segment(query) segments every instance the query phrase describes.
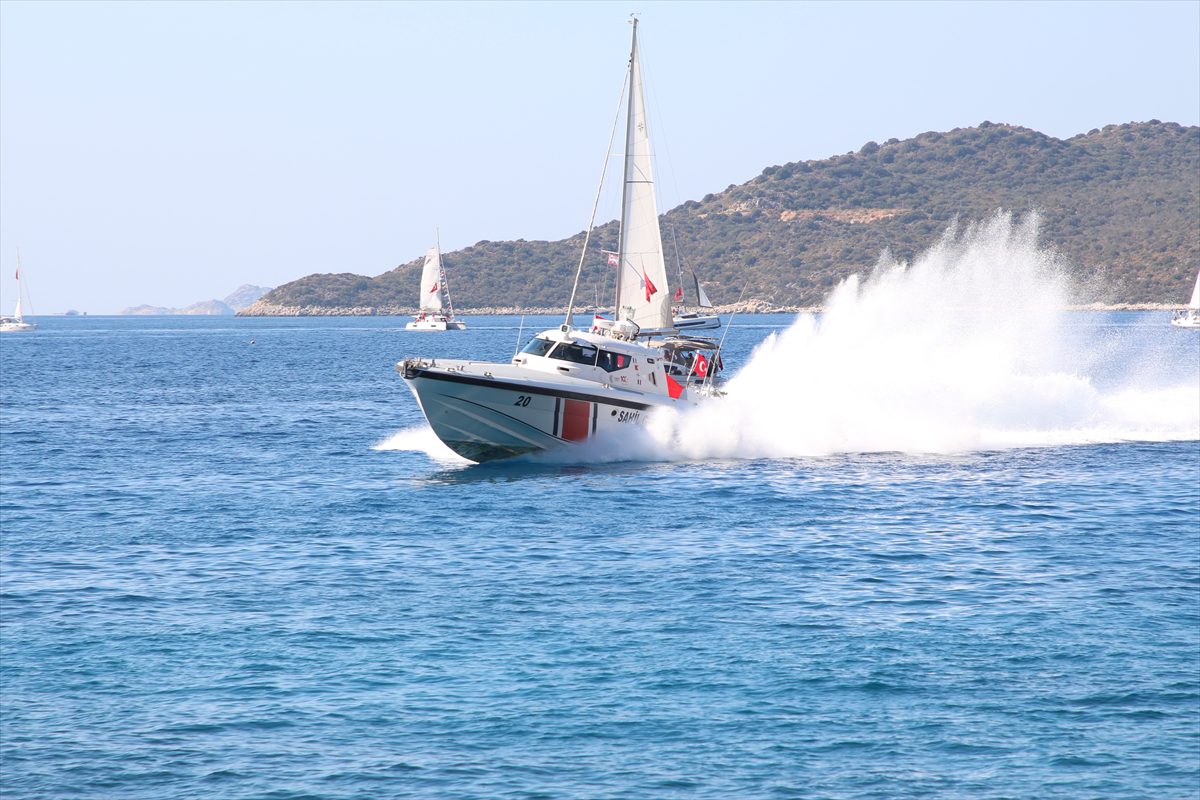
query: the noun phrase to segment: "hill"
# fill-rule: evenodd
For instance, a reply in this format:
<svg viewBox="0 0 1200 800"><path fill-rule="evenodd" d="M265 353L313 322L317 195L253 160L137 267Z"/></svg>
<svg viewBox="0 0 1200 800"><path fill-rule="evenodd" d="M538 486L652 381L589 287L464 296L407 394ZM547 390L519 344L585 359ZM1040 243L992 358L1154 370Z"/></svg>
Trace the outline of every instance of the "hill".
<svg viewBox="0 0 1200 800"><path fill-rule="evenodd" d="M184 308L159 307L147 305L141 305L123 309L119 314L126 315L232 315L250 306L272 289L268 287L261 287L250 285L242 285L223 300L210 300L194 303Z"/></svg>
<svg viewBox="0 0 1200 800"><path fill-rule="evenodd" d="M224 304L237 311L241 310L250 306L266 294L271 291L271 287L264 287L248 284L244 284L223 299Z"/></svg>
<svg viewBox="0 0 1200 800"><path fill-rule="evenodd" d="M159 307L147 305L141 305L123 309L119 314L126 315L160 316L169 315L235 315L235 310L221 301L216 300L198 302L183 308Z"/></svg>
<svg viewBox="0 0 1200 800"><path fill-rule="evenodd" d="M674 228L685 262L696 269L714 303L734 303L745 287L746 299L777 307L817 305L836 282L851 273L868 273L884 249L905 260L927 248L952 221L986 218L999 208L1040 211L1042 241L1067 257L1088 294L1080 302L1135 303L1180 303L1187 297L1200 259L1200 128L1156 121L1114 125L1062 140L1022 127L987 122L945 133L929 132L904 141L869 142L857 151L822 160L771 166L750 181L684 204L663 215L664 243L673 262L669 231ZM462 309L497 307L563 307L567 303L583 232L561 241L487 241L444 255L456 306ZM415 259L373 278L349 273L311 275L276 288L244 313L393 313L410 309L422 259ZM615 220L597 228L580 287L586 303L609 278L600 249L616 249L618 232Z"/></svg>

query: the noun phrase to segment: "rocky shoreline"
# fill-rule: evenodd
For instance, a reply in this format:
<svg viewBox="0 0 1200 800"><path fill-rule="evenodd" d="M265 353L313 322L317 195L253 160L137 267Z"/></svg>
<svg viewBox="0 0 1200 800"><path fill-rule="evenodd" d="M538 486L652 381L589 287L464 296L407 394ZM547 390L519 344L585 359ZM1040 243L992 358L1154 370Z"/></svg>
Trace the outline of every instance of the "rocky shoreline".
<svg viewBox="0 0 1200 800"><path fill-rule="evenodd" d="M418 310L414 307L400 306L331 307L317 306L285 306L258 302L238 312L237 316L258 317L333 316L414 316ZM751 300L740 303L715 307L715 312L722 315L752 313L818 313L824 309L819 306L779 306L760 301ZM566 307L483 307L456 309L456 316L563 315ZM1067 311L1169 311L1182 307L1176 304L1150 303L1133 303L1111 304L1094 303L1066 306ZM576 314L582 315L593 313L593 309L577 309Z"/></svg>

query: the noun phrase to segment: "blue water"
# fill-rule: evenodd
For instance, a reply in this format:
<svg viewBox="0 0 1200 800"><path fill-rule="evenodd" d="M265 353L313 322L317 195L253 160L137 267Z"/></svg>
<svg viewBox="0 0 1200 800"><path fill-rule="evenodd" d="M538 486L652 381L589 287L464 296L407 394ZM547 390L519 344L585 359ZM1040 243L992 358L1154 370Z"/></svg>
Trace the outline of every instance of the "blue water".
<svg viewBox="0 0 1200 800"><path fill-rule="evenodd" d="M375 445L421 418L392 364L407 354L506 358L517 341L517 318L474 318L464 334L406 334L397 319L44 318L37 334L0 340L0 533L0 796L22 798L781 798L785 797L1184 798L1200 794L1200 442L1112 443L943 455L849 454L809 459L590 465L461 466ZM1163 328L1163 314L1079 315L1072 335L1155 343L1192 370L1200 337ZM731 363L788 317L749 317L728 336Z"/></svg>

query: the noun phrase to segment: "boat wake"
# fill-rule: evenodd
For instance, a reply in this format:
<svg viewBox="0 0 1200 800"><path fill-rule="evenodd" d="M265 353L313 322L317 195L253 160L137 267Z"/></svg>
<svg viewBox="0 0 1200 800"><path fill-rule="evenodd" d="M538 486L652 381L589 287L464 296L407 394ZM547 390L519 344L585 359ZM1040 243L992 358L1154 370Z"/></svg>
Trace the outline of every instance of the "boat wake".
<svg viewBox="0 0 1200 800"><path fill-rule="evenodd" d="M453 452L450 448L440 441L428 423L422 424L401 430L374 444L371 449L377 451L398 451L423 453L433 460L447 464L459 464L464 465L473 463Z"/></svg>
<svg viewBox="0 0 1200 800"><path fill-rule="evenodd" d="M727 386L727 397L690 412L659 414L646 431L660 457L692 459L812 456L848 452L949 453L976 450L1125 441L1200 439L1200 376L1194 363L1178 363L1150 347L1079 332L1067 310L1070 288L1061 258L1037 245L1037 218L1033 213L1020 222L1001 212L987 222L947 230L938 243L908 266L884 255L866 282L851 276L833 291L820 318L802 314L789 329L766 339Z"/></svg>
<svg viewBox="0 0 1200 800"><path fill-rule="evenodd" d="M944 454L1014 448L1121 442L1200 439L1200 356L1164 322L1161 329L1080 325L1081 317L1067 310L1072 289L1061 257L1037 244L1037 217L1033 213L1019 221L1003 211L985 222L949 228L937 243L909 265L884 254L866 281L852 276L831 292L822 315L801 314L788 330L767 337L726 385L726 395L691 410L657 410L645 427L631 427L616 437L519 459L547 464L801 457L874 452ZM399 432L375 448L422 451L440 462L466 463L441 444L428 425Z"/></svg>

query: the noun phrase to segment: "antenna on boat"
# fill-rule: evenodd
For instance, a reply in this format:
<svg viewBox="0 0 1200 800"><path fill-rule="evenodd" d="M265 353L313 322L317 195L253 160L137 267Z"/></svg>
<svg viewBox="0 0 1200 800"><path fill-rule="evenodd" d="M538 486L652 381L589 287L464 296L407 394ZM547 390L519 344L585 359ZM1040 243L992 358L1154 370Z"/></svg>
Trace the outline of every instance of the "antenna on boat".
<svg viewBox="0 0 1200 800"><path fill-rule="evenodd" d="M517 340L514 352L514 360L518 354L519 354L523 331L524 317L524 313L521 316Z"/></svg>
<svg viewBox="0 0 1200 800"><path fill-rule="evenodd" d="M574 305L580 278L596 216L604 182L615 139L615 135L619 121L630 70L627 66L627 73L622 85L610 138L606 151L599 183L584 240L563 327L568 331L572 322Z"/></svg>

